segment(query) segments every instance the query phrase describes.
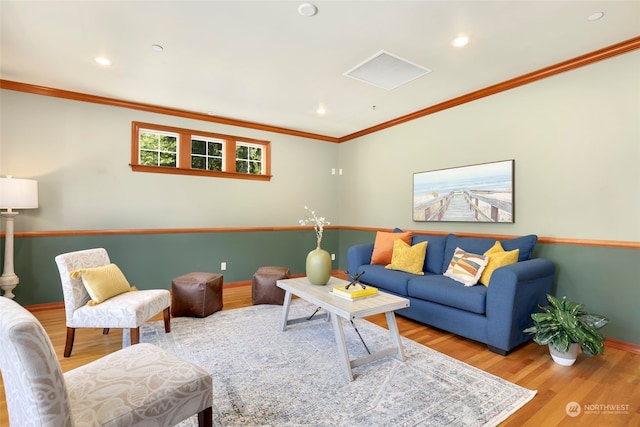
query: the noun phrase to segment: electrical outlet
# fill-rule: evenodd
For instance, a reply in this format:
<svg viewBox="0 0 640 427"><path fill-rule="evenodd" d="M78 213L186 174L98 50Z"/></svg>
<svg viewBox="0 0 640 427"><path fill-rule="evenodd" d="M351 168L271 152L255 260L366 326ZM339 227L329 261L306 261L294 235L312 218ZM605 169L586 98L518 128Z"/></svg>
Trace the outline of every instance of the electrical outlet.
<svg viewBox="0 0 640 427"><path fill-rule="evenodd" d="M332 175L335 175L336 173L336 169L334 168L333 167L331 171Z"/></svg>
<svg viewBox="0 0 640 427"><path fill-rule="evenodd" d="M220 267L221 271L225 271L227 267L227 263L225 262L221 262L221 263Z"/></svg>
<svg viewBox="0 0 640 427"><path fill-rule="evenodd" d="M333 252L331 255L331 260L335 260L335 255Z"/></svg>
<svg viewBox="0 0 640 427"><path fill-rule="evenodd" d="M339 175L343 175L343 171L341 167L339 170Z"/></svg>

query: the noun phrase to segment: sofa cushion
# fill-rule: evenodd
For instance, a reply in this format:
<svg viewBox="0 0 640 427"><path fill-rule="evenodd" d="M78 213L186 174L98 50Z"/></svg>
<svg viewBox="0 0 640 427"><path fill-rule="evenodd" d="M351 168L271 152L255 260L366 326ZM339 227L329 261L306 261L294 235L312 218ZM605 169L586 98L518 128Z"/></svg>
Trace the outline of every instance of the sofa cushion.
<svg viewBox="0 0 640 427"><path fill-rule="evenodd" d="M438 236L418 234L414 234L412 238L412 246L425 241L428 242L427 250L424 262L423 271L441 275L444 272L443 267L445 252L445 247L447 242L448 236Z"/></svg>
<svg viewBox="0 0 640 427"><path fill-rule="evenodd" d="M518 261L523 261L531 259L533 252L535 246L537 242L537 235L528 235L519 237L500 241L502 246L505 251L511 251L517 249L519 249Z"/></svg>
<svg viewBox="0 0 640 427"><path fill-rule="evenodd" d="M393 244L396 239L400 239L409 245L411 242L412 232L386 232L378 231L375 238L374 247L371 259L371 264L379 264L386 265L390 263L391 261L393 250Z"/></svg>
<svg viewBox="0 0 640 427"><path fill-rule="evenodd" d="M481 285L477 285L469 287L464 286L463 284L442 275L428 275L418 277L414 276L407 284L407 296L449 306L479 314L484 314L486 310L486 300L487 288Z"/></svg>
<svg viewBox="0 0 640 427"><path fill-rule="evenodd" d="M403 296L407 295L407 282L412 278L417 277L416 275L400 271L386 269L384 265L364 265L359 268L359 272L364 272L359 281L376 287L381 290L385 290Z"/></svg>
<svg viewBox="0 0 640 427"><path fill-rule="evenodd" d="M457 247L469 252L477 254L483 254L495 244L496 240L489 238L463 237L459 237L452 234L448 236L445 249L443 267L442 271L445 271L449 264ZM518 262L530 259L534 248L537 242L537 235L528 235L510 239L500 240L502 246L505 251L511 251L519 248Z"/></svg>
<svg viewBox="0 0 640 427"><path fill-rule="evenodd" d="M395 239L391 263L385 266L386 269L397 270L419 275L424 275L423 269L425 256L428 242L422 242L415 245L411 246L400 239Z"/></svg>

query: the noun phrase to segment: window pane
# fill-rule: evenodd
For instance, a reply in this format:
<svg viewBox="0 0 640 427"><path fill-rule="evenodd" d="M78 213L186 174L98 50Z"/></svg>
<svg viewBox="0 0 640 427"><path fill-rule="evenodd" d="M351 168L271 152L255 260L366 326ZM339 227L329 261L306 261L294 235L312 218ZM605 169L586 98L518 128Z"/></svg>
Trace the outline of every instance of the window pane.
<svg viewBox="0 0 640 427"><path fill-rule="evenodd" d="M248 173L255 174L260 174L262 173L261 168L261 163L257 162L250 162L249 164L250 168L250 172Z"/></svg>
<svg viewBox="0 0 640 427"><path fill-rule="evenodd" d="M210 141L208 143L208 155L211 156L222 156L222 143Z"/></svg>
<svg viewBox="0 0 640 427"><path fill-rule="evenodd" d="M249 159L251 160L255 160L260 161L262 157L262 149L259 147L250 147L249 150Z"/></svg>
<svg viewBox="0 0 640 427"><path fill-rule="evenodd" d="M206 155L206 141L193 139L191 145L191 153L194 154Z"/></svg>
<svg viewBox="0 0 640 427"><path fill-rule="evenodd" d="M158 163L157 152L153 151L141 151L140 154L140 164L143 165L158 166Z"/></svg>
<svg viewBox="0 0 640 427"><path fill-rule="evenodd" d="M236 148L236 159L247 159L248 157L248 147L240 145L239 144Z"/></svg>
<svg viewBox="0 0 640 427"><path fill-rule="evenodd" d="M177 152L177 138L173 136L162 135L160 138L160 150L175 153Z"/></svg>
<svg viewBox="0 0 640 427"><path fill-rule="evenodd" d="M247 173L248 171L248 162L240 160L236 160L236 172L243 173Z"/></svg>
<svg viewBox="0 0 640 427"><path fill-rule="evenodd" d="M176 159L177 157L175 153L165 153L161 152L160 154L160 158L159 165L162 166L166 166L175 167L177 163Z"/></svg>
<svg viewBox="0 0 640 427"><path fill-rule="evenodd" d="M212 157L208 158L208 170L221 171L222 171L222 160L219 158L210 158Z"/></svg>
<svg viewBox="0 0 640 427"><path fill-rule="evenodd" d="M205 157L199 156L192 156L191 165L192 168L197 169L201 169L205 170L206 168L206 161Z"/></svg>
<svg viewBox="0 0 640 427"><path fill-rule="evenodd" d="M146 132L140 132L139 143L140 149L145 149L158 150L158 139L159 141L158 135Z"/></svg>

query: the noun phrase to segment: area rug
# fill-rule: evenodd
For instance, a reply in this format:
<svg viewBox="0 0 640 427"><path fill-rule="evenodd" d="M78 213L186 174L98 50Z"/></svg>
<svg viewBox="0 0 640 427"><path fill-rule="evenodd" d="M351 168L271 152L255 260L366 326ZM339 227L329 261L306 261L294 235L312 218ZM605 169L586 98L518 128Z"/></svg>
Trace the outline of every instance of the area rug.
<svg viewBox="0 0 640 427"><path fill-rule="evenodd" d="M213 424L219 426L393 426L495 426L533 398L536 392L521 387L404 338L405 363L391 357L352 369L355 379L351 383L342 375L331 321L317 320L288 326L284 333L280 327L282 306L260 305L218 312L206 318L173 318L171 333L165 334L162 321L148 323L141 327L141 341L155 344L200 366L212 374L214 388L213 407ZM352 325L344 320L345 333L351 359L368 354L358 332L371 352L391 346L388 331L370 322L359 319ZM311 316L316 308L303 300L294 299L289 318ZM179 426L197 426L197 419L193 417Z"/></svg>

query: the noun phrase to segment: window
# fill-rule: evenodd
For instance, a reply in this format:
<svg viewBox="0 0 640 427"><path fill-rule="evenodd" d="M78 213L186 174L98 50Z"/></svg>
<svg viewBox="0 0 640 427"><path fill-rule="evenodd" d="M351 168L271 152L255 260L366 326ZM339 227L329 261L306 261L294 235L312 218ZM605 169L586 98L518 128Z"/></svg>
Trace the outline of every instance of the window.
<svg viewBox="0 0 640 427"><path fill-rule="evenodd" d="M236 146L236 171L239 172L254 174L262 174L262 147L255 144L250 144L238 143Z"/></svg>
<svg viewBox="0 0 640 427"><path fill-rule="evenodd" d="M270 142L246 138L138 122L132 122L132 153L131 166L133 171L208 176L260 180L270 180Z"/></svg>
<svg viewBox="0 0 640 427"><path fill-rule="evenodd" d="M158 132L141 131L139 135L140 147L140 164L151 166L165 166L176 167L177 163L177 145L178 135Z"/></svg>
<svg viewBox="0 0 640 427"><path fill-rule="evenodd" d="M219 139L212 139L204 137L195 137L191 139L191 168L196 169L222 171L223 169L223 153L224 141Z"/></svg>

